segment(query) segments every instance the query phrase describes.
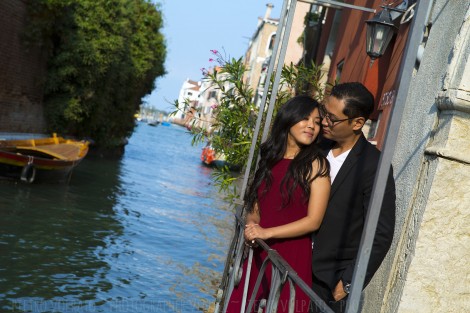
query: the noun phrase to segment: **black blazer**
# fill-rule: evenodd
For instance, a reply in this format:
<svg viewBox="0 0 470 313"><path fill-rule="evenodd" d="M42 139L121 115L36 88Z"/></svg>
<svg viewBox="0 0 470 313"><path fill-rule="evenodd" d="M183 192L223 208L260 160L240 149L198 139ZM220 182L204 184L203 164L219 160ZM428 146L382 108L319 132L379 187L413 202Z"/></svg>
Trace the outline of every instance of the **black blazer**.
<svg viewBox="0 0 470 313"><path fill-rule="evenodd" d="M340 169L332 185L328 206L321 227L313 236L314 243L312 265L314 280L319 280L328 285L332 291L340 279L344 282L351 282L355 263L360 243L372 190L380 155L380 151L361 136L350 152ZM395 185L391 168L388 179L382 206L365 279L364 287L368 284L383 260L390 247L393 237L395 222ZM331 145L324 151L328 154Z"/></svg>

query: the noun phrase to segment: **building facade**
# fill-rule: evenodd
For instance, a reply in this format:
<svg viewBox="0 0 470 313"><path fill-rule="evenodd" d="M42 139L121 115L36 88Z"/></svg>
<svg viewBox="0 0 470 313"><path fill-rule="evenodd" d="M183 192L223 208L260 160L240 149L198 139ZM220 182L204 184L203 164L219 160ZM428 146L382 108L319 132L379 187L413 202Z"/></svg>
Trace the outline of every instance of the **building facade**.
<svg viewBox="0 0 470 313"><path fill-rule="evenodd" d="M204 129L207 134L211 134L214 130L213 121L222 97L222 92L219 87L215 85L209 80L203 79L201 82L200 93L197 102L197 119L194 125L200 129ZM216 71L218 79L224 80L227 74L220 72L221 68L219 66L215 66L207 71L213 72ZM227 91L230 87L228 82L225 83L224 87Z"/></svg>
<svg viewBox="0 0 470 313"><path fill-rule="evenodd" d="M251 38L249 45L244 57L245 64L247 71L244 76L245 81L254 92L254 102L259 105L264 93L264 88L268 66L271 59L276 38L276 34L279 23L279 19L270 16L273 5L268 3L264 18L259 17L257 27ZM305 27L304 22L305 17L310 9L310 4L299 2L295 8L294 16L289 38L287 45L288 47L283 64L289 64L293 63L295 65L301 62L305 51L303 45L304 41L302 40Z"/></svg>
<svg viewBox="0 0 470 313"><path fill-rule="evenodd" d="M201 83L200 81L195 81L188 78L183 83L178 96L178 103L177 112L173 115L174 119L184 120L186 114L197 101L198 100Z"/></svg>

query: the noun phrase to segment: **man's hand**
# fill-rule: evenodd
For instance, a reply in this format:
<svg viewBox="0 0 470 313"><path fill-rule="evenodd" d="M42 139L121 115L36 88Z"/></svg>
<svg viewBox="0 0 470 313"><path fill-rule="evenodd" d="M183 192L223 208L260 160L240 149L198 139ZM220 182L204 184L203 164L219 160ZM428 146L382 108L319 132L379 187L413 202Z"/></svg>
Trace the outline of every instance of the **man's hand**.
<svg viewBox="0 0 470 313"><path fill-rule="evenodd" d="M338 301L342 299L348 295L344 292L343 283L340 279L334 290L333 291L333 297L335 301Z"/></svg>

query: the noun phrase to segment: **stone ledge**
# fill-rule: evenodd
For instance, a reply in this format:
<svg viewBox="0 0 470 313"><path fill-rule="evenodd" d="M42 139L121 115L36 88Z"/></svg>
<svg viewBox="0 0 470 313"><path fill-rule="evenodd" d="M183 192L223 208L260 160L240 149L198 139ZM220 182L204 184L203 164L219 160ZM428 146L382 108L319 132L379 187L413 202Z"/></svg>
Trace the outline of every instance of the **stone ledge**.
<svg viewBox="0 0 470 313"><path fill-rule="evenodd" d="M433 155L465 164L470 164L470 157L468 139L468 132L470 128L468 114L470 114L470 91L458 89L448 89L450 90L440 92L436 102L440 111L455 111L453 112L443 112L439 117L439 127L437 127L433 143L425 149L424 154Z"/></svg>
<svg viewBox="0 0 470 313"><path fill-rule="evenodd" d="M440 110L454 110L464 112L470 114L470 91L461 90L455 89L451 89L446 91L440 92L438 98L436 99L437 105Z"/></svg>
<svg viewBox="0 0 470 313"><path fill-rule="evenodd" d="M465 153L460 153L450 149L437 147L435 146L430 146L425 149L425 154L438 156L446 159L456 161L456 162L470 164L470 156L469 156Z"/></svg>

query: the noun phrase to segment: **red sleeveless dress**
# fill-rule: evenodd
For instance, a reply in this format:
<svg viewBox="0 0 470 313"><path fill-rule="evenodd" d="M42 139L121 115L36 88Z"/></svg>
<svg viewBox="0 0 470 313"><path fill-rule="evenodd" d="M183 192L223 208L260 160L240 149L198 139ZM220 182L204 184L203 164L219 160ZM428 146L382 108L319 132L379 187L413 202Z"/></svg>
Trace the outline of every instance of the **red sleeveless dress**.
<svg viewBox="0 0 470 313"><path fill-rule="evenodd" d="M282 179L286 175L288 167L292 160L288 159L283 159L274 166L272 170L272 184L270 190L263 196L261 193L264 187L264 182L260 187L258 191L259 206L260 212L260 226L266 228L278 226L290 223L300 219L307 215L308 205L304 200L303 193L300 187L297 188L288 205L283 208L280 188ZM312 286L312 249L311 234L307 234L299 237L283 239L272 239L265 241L269 246L280 254L289 264L294 269L297 274L308 286ZM248 260L246 259L243 266L243 275L241 280L237 287L235 287L230 298L227 313L236 313L240 312ZM255 248L253 255L253 262L250 277L246 303L247 306L261 266L267 254L260 248ZM268 264L266 271L257 296L253 312L257 312L257 308L261 299L268 300L270 281L271 283L271 265ZM306 294L296 285L295 308L294 312L308 312L310 300ZM278 312L288 312L290 291L289 283L287 281L282 290L278 306Z"/></svg>

